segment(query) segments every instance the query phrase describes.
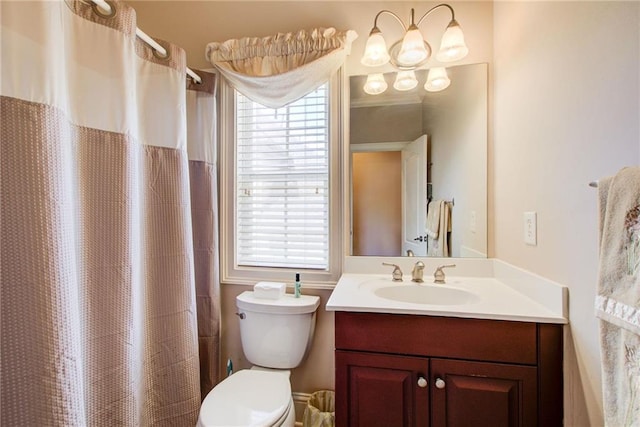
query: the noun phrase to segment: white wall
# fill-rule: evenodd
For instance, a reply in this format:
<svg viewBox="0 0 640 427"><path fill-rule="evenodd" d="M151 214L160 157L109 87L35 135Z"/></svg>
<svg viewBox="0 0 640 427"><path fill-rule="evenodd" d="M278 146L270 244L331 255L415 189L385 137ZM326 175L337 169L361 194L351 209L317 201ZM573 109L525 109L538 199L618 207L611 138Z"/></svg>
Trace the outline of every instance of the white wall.
<svg viewBox="0 0 640 427"><path fill-rule="evenodd" d="M494 7L494 131L490 170L493 194L490 200L494 214L492 240L495 257L564 284L570 288L570 333L566 334L565 369L565 426L603 426L598 329L593 307L596 286L598 255L597 216L597 191L587 186L589 182L616 173L622 166L637 164L640 154L639 62L640 52L639 40L640 4L635 2L495 2ZM536 211L538 215L538 246L526 246L522 240L524 211Z"/></svg>

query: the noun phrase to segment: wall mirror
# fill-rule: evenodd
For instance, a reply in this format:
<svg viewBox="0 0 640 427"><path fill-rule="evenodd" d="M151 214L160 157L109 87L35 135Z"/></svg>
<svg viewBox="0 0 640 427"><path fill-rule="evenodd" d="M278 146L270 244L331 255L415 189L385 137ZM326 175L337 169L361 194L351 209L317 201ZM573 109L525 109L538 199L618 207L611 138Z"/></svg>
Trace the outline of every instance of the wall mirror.
<svg viewBox="0 0 640 427"><path fill-rule="evenodd" d="M412 256L487 257L487 174L488 78L487 63L447 67L451 85L441 92L427 92L424 88L427 70L417 70L418 86L412 90L400 92L393 88L395 73L384 74L389 87L383 94L369 95L362 90L367 76L350 76L350 127L349 131L351 203L350 218L350 254L354 256ZM448 249L446 254L437 254L444 246Z"/></svg>

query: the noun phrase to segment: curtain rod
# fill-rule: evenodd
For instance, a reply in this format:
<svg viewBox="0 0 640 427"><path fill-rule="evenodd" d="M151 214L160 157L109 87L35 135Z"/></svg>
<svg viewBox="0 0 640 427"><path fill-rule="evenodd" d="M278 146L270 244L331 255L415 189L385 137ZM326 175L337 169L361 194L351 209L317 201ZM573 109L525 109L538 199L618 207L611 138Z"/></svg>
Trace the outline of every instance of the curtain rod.
<svg viewBox="0 0 640 427"><path fill-rule="evenodd" d="M152 38L145 33L143 31L136 27L136 35L155 50L162 56L166 56L167 52L165 48L159 44ZM106 1L102 0L90 0L95 4L107 14L111 14L112 12L111 7ZM187 66L186 71L187 75L193 79L198 84L202 82L201 78L196 74L189 68Z"/></svg>
<svg viewBox="0 0 640 427"><path fill-rule="evenodd" d="M597 188L598 186L598 181L593 181L589 183L589 186L592 187Z"/></svg>

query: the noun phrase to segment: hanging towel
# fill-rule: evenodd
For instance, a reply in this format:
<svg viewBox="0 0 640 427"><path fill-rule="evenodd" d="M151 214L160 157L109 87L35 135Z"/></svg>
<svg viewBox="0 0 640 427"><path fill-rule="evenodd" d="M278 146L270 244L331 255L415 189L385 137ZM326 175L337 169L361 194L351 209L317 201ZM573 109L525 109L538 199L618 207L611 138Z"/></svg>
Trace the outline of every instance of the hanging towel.
<svg viewBox="0 0 640 427"><path fill-rule="evenodd" d="M604 411L606 425L610 427L635 426L640 425L640 167L623 168L615 176L600 180L598 186L599 196L600 256L598 286L595 304L596 315L600 320L600 335L602 364Z"/></svg>
<svg viewBox="0 0 640 427"><path fill-rule="evenodd" d="M437 211L438 217L436 230L430 230L429 224L427 227L427 255L435 257L450 257L449 244L449 233L451 230L451 212L449 204L442 200L430 202L429 207L430 211L432 203L437 203L437 208L433 211Z"/></svg>
<svg viewBox="0 0 640 427"><path fill-rule="evenodd" d="M437 239L439 234L440 216L441 207L445 204L443 200L434 200L428 204L426 225L426 229L425 231L428 236L434 239Z"/></svg>

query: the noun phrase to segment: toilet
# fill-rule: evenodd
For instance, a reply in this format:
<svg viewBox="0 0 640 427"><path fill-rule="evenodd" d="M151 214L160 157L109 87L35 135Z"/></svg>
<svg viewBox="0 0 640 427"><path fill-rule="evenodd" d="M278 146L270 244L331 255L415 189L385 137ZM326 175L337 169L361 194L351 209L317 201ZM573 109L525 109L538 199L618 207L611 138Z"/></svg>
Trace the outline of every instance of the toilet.
<svg viewBox="0 0 640 427"><path fill-rule="evenodd" d="M290 384L290 369L297 367L304 359L311 345L315 327L316 311L319 305L319 297L303 295L299 298L286 294L277 299L257 299L253 291L246 291L236 297L237 314L239 318L241 341L245 356L254 366L250 369L241 370L226 378L207 394L201 406L197 427L267 426L279 426L288 427L295 425L295 413Z"/></svg>

